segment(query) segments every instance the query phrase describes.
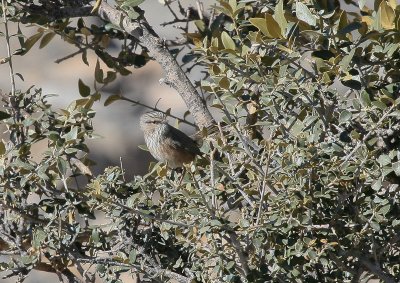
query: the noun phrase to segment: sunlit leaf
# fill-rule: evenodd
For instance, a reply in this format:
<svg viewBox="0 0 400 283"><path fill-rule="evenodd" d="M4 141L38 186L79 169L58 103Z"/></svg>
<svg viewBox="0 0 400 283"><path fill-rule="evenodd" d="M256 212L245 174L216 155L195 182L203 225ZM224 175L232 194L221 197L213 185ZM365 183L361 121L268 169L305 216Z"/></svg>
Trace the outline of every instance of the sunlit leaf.
<svg viewBox="0 0 400 283"><path fill-rule="evenodd" d="M298 19L303 21L307 23L312 26L316 25L316 17L312 14L310 10L306 5L301 2L297 2L296 5L296 16Z"/></svg>
<svg viewBox="0 0 400 283"><path fill-rule="evenodd" d="M224 31L223 31L221 35L222 42L224 46L226 49L230 49L235 50L235 44L232 38Z"/></svg>

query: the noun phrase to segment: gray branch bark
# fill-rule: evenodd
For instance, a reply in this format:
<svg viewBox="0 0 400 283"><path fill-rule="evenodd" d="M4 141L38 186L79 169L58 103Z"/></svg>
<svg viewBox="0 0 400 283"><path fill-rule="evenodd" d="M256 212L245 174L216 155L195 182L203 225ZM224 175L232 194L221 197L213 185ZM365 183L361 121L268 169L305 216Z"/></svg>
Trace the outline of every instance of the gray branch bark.
<svg viewBox="0 0 400 283"><path fill-rule="evenodd" d="M162 40L156 35L148 23L144 20L140 20L140 22L133 22L125 15L120 11L115 9L103 1L98 10L98 14L102 19L111 23L119 27L129 34L136 38L144 46L149 50L150 54L161 66L165 73L165 78L164 82L171 86L177 91L184 101L194 118L195 122L200 128L209 127L215 124L214 120L202 99L192 84L175 59L164 45Z"/></svg>

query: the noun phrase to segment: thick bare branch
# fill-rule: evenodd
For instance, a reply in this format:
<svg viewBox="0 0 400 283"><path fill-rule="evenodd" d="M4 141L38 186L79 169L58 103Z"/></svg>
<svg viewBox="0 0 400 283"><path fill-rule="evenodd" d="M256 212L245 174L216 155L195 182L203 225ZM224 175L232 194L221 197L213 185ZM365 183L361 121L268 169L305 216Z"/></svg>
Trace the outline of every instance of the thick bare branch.
<svg viewBox="0 0 400 283"><path fill-rule="evenodd" d="M214 125L214 121L204 102L188 78L174 58L163 43L163 42L154 32L148 23L143 19L138 22L133 22L122 12L113 8L107 3L103 2L98 9L98 13L101 18L119 27L140 41L142 45L148 49L151 55L161 66L165 73L165 77L164 82L176 89L186 104L189 110L194 117L196 123L200 128L207 127Z"/></svg>

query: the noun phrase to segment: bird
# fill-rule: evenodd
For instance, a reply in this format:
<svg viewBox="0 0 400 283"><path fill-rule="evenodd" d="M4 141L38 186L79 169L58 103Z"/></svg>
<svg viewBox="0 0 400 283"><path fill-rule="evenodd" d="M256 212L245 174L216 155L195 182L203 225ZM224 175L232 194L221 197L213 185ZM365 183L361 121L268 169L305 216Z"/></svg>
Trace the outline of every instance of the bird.
<svg viewBox="0 0 400 283"><path fill-rule="evenodd" d="M140 127L143 132L146 144L149 151L155 159L167 164L167 166L173 169L182 168L184 164L192 162L197 155L201 155L201 152L196 141L191 138L181 131L168 124L167 115L158 111L144 113L140 118Z"/></svg>

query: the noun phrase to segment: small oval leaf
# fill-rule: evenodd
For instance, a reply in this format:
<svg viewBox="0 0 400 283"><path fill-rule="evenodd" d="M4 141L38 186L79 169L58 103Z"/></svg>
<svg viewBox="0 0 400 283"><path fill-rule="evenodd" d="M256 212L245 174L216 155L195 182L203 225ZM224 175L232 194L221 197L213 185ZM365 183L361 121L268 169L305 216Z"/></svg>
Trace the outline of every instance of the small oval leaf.
<svg viewBox="0 0 400 283"><path fill-rule="evenodd" d="M90 95L90 87L89 87L83 83L83 82L80 78L78 82L79 92L82 97L86 97Z"/></svg>

